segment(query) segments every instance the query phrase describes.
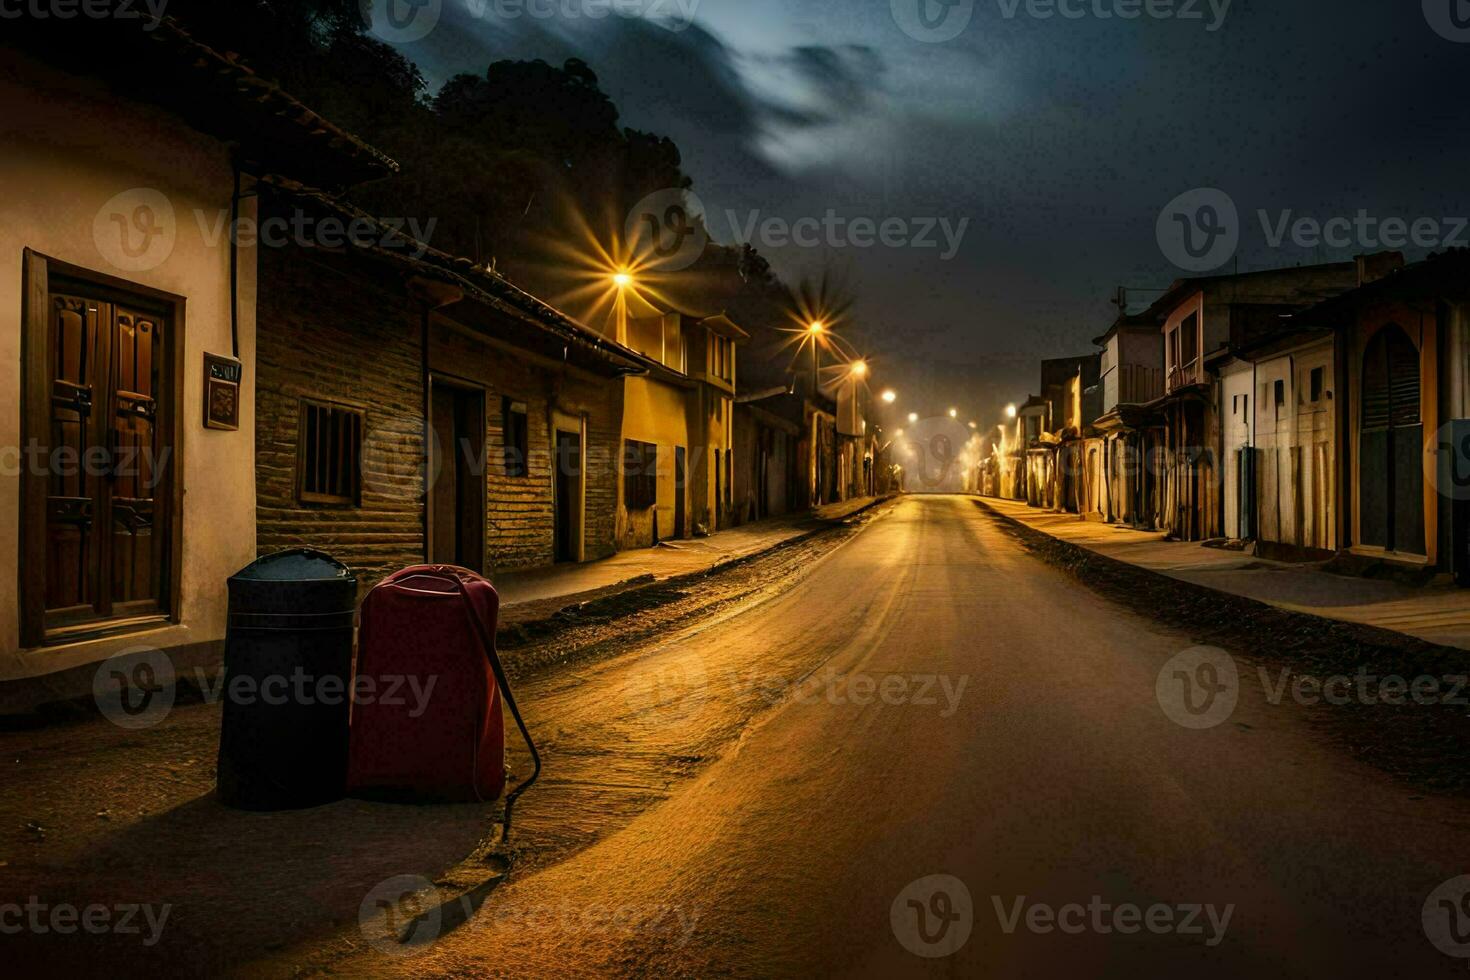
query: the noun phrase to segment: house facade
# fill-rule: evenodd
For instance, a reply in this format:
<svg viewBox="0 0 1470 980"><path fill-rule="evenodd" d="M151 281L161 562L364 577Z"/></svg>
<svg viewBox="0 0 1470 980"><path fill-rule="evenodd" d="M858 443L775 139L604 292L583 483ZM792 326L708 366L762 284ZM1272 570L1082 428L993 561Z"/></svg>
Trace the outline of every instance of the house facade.
<svg viewBox="0 0 1470 980"><path fill-rule="evenodd" d="M1405 267L1396 252L1358 258L1358 288L1300 314L1304 326L1332 329L1335 338L1336 472L1340 484L1336 530L1339 553L1406 569L1453 574L1462 584L1470 584L1470 515L1466 512L1467 460L1464 419L1470 418L1470 292L1470 255L1459 249Z"/></svg>
<svg viewBox="0 0 1470 980"><path fill-rule="evenodd" d="M619 548L649 547L661 540L692 537L697 533L712 533L734 522L736 348L747 335L725 315L697 316L683 312L650 310L647 315L628 318L621 331L626 345L654 362L645 377L628 378L624 394L623 441L623 478L617 512Z"/></svg>
<svg viewBox="0 0 1470 980"><path fill-rule="evenodd" d="M1162 421L1155 411L1143 407L1163 396L1163 338L1152 316L1120 314L1107 332L1094 341L1100 348L1100 415L1091 423L1103 442L1103 520L1151 530L1159 525L1162 496L1156 469L1146 464L1162 449Z"/></svg>
<svg viewBox="0 0 1470 980"><path fill-rule="evenodd" d="M1285 317L1353 287L1356 271L1351 262L1179 280L1146 313L1159 321L1164 351L1164 395L1148 406L1162 417L1165 433L1163 460L1163 500L1160 525L1179 540L1198 541L1225 537L1226 479L1221 381L1217 369L1228 362L1231 352L1251 345L1280 331Z"/></svg>
<svg viewBox="0 0 1470 980"><path fill-rule="evenodd" d="M426 561L459 565L485 574L607 556L617 550L616 511L624 377L648 370L646 360L568 319L488 271L411 243L389 243L345 250L295 247L262 249L258 339L257 536L260 554L303 545L330 553L356 571L364 589L395 569ZM267 210L340 213L331 201L261 189Z"/></svg>
<svg viewBox="0 0 1470 980"><path fill-rule="evenodd" d="M237 175L288 174L305 180L364 179L389 172L393 164L234 61L196 42L165 18L149 37L130 21L10 22L0 40L0 97L7 107L0 177L6 187L26 189L0 202L0 443L25 450L0 480L0 510L15 533L0 555L0 680L55 677L59 697L80 672L121 651L164 650L176 667L218 662L227 615L223 581L256 556L255 447L257 248L229 234L230 219L254 219L255 201L236 197Z"/></svg>

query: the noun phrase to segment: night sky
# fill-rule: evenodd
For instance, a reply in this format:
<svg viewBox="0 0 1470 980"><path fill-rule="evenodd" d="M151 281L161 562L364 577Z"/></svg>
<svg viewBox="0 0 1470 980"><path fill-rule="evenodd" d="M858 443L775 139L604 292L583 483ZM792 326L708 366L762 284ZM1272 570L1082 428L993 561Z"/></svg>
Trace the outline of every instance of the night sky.
<svg viewBox="0 0 1470 980"><path fill-rule="evenodd" d="M929 0L647 0L648 17L508 16L490 0L445 0L440 23L426 38L400 45L436 88L447 76L505 58L588 61L630 125L676 139L715 238L729 244L752 217L823 218L830 208L843 218L968 220L958 252L947 262L945 236L936 228L937 247L774 247L757 236L754 243L789 280L830 267L847 280L858 299L851 333L873 358L877 375L924 413L955 402L985 421L1035 388L1038 359L1086 352L1111 320L1115 286L1162 287L1183 273L1162 252L1155 229L1164 205L1193 188L1218 187L1238 206L1241 242L1225 270L1344 259L1375 248L1358 233L1347 247L1271 245L1260 218L1357 216L1450 219L1470 213L1463 166L1470 102L1463 94L1470 44L1445 39L1431 27L1453 0L1260 0L1218 0L1177 0L1192 18L1101 18L1128 0L1070 0L1082 17L1033 17L1026 2L976 0L966 29L943 43L918 42L898 25L918 1L937 22L946 8ZM658 20L692 7L693 20L677 31ZM555 0L558 9L585 10L578 0Z"/></svg>

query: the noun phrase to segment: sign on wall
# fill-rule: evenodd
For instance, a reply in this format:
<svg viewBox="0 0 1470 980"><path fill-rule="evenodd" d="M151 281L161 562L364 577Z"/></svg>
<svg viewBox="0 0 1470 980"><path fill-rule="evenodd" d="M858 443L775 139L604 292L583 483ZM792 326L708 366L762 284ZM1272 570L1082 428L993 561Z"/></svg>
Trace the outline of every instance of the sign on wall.
<svg viewBox="0 0 1470 980"><path fill-rule="evenodd" d="M240 399L240 387L243 375L243 365L236 358L204 353L204 424L206 428L236 431L239 427Z"/></svg>

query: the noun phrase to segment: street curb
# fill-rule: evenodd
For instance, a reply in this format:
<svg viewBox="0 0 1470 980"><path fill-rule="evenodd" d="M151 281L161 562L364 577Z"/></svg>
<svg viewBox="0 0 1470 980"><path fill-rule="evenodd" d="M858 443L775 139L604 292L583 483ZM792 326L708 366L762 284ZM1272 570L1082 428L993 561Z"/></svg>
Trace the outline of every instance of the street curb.
<svg viewBox="0 0 1470 980"><path fill-rule="evenodd" d="M1186 635L1192 645L1223 647L1260 671L1272 666L1291 676L1317 679L1368 672L1381 678L1470 678L1470 651L1432 643L1390 630L1302 613L1175 578L1094 552L1024 524L976 498L976 507L995 520L998 529L1016 539L1027 554L1065 574L1096 595L1136 615ZM1464 708L1448 701L1423 704L1408 699L1399 703L1370 702L1304 706L1349 755L1415 787L1463 797L1470 794L1470 768L1463 763L1470 750L1470 733ZM1289 698L1275 707L1292 708Z"/></svg>
<svg viewBox="0 0 1470 980"><path fill-rule="evenodd" d="M607 615L604 620L609 622L683 598L680 589L844 527L848 522L899 495L880 497L841 518L827 519L816 518L822 525L745 555L728 559L706 569L660 580L642 574L608 587L593 599L564 606L547 617L516 623L502 623L496 633L497 646L503 651L502 660L512 673L526 665L518 664L517 650L546 639L570 625L597 620L599 604L632 606L614 615ZM96 704L87 690L100 663L82 665L67 672L65 680L52 675L0 683L0 689L30 687L40 692L63 689L83 692L56 697L11 695L10 701L27 707L0 713L0 732L30 730L85 720L97 714ZM205 699L195 683L181 671L175 683L178 704L196 703ZM189 662L213 675L222 667L222 640L214 662Z"/></svg>
<svg viewBox="0 0 1470 980"><path fill-rule="evenodd" d="M635 608L604 617L603 621L609 622L683 598L680 589L804 543L848 525L851 520L900 496L895 494L879 498L840 518L826 519L816 518L822 525L753 552L723 561L705 569L653 581L630 588L608 592L586 602L570 604L543 618L505 625L497 632L497 645L510 655L501 657L510 671L516 668L514 651L555 634L559 630L579 621L587 622L599 619L599 605L633 604ZM649 601L639 602L641 596Z"/></svg>
<svg viewBox="0 0 1470 980"><path fill-rule="evenodd" d="M1277 606L1270 603L1181 579L1100 553L1045 532L1000 511L977 497L973 502L988 514L1007 525L1017 536L1035 543L1042 543L1066 554L1072 561L1063 561L1051 556L1038 556L1048 564L1063 570L1086 585L1095 586L1098 582L1084 575L1088 565L1094 565L1124 576L1139 576L1205 597L1222 604L1236 604L1254 612L1268 611L1279 616L1296 618L1319 629L1349 632L1359 641L1406 651L1436 651L1470 660L1470 650L1436 643L1389 629L1341 620Z"/></svg>

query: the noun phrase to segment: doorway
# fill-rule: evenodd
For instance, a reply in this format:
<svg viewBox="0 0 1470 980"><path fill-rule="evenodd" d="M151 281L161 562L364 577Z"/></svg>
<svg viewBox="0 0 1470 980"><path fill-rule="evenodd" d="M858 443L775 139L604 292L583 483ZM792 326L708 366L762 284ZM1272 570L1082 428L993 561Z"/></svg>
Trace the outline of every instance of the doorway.
<svg viewBox="0 0 1470 980"><path fill-rule="evenodd" d="M1389 323L1372 336L1364 350L1362 365L1359 472L1360 492L1360 543L1390 552L1426 555L1423 472L1423 423L1421 415L1420 352L1399 325Z"/></svg>
<svg viewBox="0 0 1470 980"><path fill-rule="evenodd" d="M556 476L555 481L555 562L580 561L582 498L582 441L580 433L557 428L555 435Z"/></svg>
<svg viewBox="0 0 1470 980"><path fill-rule="evenodd" d="M674 524L674 539L681 539L686 538L686 495L685 491L686 475L685 447L676 446L674 450L675 477Z"/></svg>
<svg viewBox="0 0 1470 980"><path fill-rule="evenodd" d="M428 558L431 563L452 564L483 574L484 564L486 476L485 459L484 390L435 378L431 381L431 425L433 437L430 441L429 544Z"/></svg>

